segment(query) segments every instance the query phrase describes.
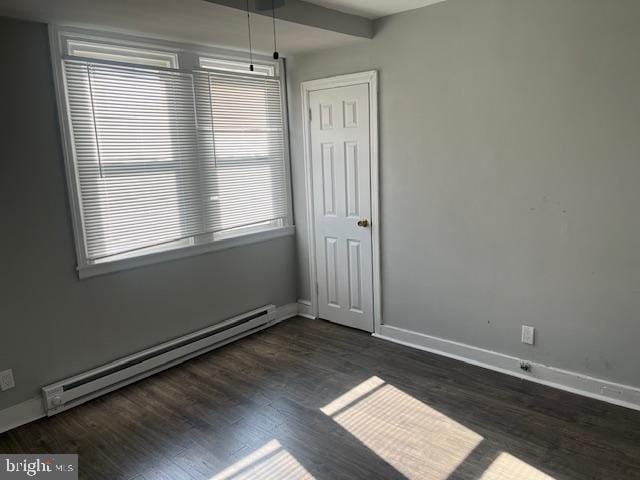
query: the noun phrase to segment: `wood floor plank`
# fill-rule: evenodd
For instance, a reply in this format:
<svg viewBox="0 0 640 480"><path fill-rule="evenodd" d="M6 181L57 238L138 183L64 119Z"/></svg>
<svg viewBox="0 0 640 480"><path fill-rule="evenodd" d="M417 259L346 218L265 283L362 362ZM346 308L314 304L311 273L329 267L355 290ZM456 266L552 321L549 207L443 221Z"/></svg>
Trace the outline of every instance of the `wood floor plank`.
<svg viewBox="0 0 640 480"><path fill-rule="evenodd" d="M386 342L357 331L324 322L295 318L66 412L30 424L0 435L0 453L79 453L81 478L95 480L212 480L252 478L380 479L507 480L640 479L640 413L517 379L457 361Z"/></svg>

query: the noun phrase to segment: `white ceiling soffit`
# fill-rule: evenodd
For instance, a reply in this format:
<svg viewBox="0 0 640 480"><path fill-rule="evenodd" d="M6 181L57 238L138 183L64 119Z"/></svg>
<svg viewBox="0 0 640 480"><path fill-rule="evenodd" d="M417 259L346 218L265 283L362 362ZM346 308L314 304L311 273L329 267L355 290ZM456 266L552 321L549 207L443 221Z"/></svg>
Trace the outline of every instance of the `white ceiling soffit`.
<svg viewBox="0 0 640 480"><path fill-rule="evenodd" d="M349 14L362 16L370 19L374 19L409 10L420 8L429 5L441 2L446 0L306 0L312 3L329 8L338 10Z"/></svg>
<svg viewBox="0 0 640 480"><path fill-rule="evenodd" d="M191 43L196 43L248 51L246 12L237 9L202 0L0 0L0 15L44 22L95 28ZM288 21L277 20L278 50L285 56L367 41L363 38ZM254 50L259 53L271 54L273 50L273 35L271 17L262 15L252 15L252 37Z"/></svg>

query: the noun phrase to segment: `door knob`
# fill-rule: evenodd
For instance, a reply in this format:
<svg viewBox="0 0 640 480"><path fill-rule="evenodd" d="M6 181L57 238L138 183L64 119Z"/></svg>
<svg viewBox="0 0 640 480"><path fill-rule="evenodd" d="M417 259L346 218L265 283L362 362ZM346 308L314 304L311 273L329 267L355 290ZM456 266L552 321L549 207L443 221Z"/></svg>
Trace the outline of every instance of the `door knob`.
<svg viewBox="0 0 640 480"><path fill-rule="evenodd" d="M369 226L369 221L366 219L361 219L363 220L359 220L357 223L358 226L361 227L365 228Z"/></svg>

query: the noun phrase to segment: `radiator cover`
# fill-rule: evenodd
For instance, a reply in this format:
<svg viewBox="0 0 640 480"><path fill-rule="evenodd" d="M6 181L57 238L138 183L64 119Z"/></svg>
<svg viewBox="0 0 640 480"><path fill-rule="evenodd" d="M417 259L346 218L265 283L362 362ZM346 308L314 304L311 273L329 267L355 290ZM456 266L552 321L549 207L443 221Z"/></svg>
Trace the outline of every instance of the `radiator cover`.
<svg viewBox="0 0 640 480"><path fill-rule="evenodd" d="M75 376L60 381L42 388L45 411L50 416L73 407L161 371L267 327L275 320L275 305L269 305L237 316L212 326L158 345Z"/></svg>

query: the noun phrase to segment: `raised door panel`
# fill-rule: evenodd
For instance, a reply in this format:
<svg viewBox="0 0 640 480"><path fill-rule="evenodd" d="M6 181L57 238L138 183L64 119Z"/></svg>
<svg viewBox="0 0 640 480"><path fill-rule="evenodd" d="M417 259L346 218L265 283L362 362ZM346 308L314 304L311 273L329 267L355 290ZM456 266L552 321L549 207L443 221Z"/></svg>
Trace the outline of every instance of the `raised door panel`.
<svg viewBox="0 0 640 480"><path fill-rule="evenodd" d="M360 218L360 195L361 195L359 183L360 171L358 153L359 146L357 141L346 141L344 145L345 173L345 187L346 207L347 217L356 218Z"/></svg>
<svg viewBox="0 0 640 480"><path fill-rule="evenodd" d="M322 182L322 192L323 214L326 216L336 216L336 195L335 154L334 156L335 148L333 143L323 143L321 146Z"/></svg>

